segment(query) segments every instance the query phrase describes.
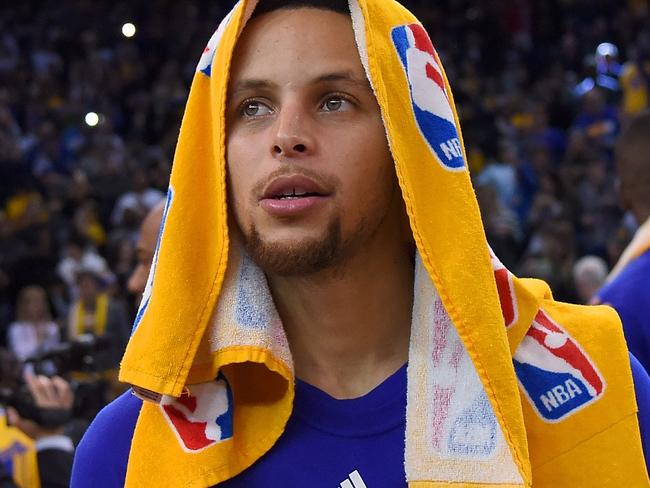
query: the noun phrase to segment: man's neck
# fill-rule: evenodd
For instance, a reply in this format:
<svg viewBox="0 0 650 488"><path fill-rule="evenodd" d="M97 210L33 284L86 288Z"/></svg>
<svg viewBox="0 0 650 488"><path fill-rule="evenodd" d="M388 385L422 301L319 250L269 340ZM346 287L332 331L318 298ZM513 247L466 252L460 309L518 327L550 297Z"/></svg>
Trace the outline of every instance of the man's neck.
<svg viewBox="0 0 650 488"><path fill-rule="evenodd" d="M323 271L312 275L287 277L269 276L269 284L288 337L298 377L337 398L356 398L370 391L393 373L407 361L409 344L413 294L413 262L404 243L383 244L371 243L340 267Z"/></svg>

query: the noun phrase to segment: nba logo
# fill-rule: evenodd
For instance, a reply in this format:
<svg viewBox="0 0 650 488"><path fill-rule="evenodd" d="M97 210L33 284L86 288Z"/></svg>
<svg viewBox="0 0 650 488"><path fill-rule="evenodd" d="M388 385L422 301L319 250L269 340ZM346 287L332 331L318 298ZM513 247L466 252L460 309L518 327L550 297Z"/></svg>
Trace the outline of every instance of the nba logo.
<svg viewBox="0 0 650 488"><path fill-rule="evenodd" d="M518 305L516 295L514 289L513 276L505 266L500 261L490 247L489 251L501 307L506 328L511 327L518 319Z"/></svg>
<svg viewBox="0 0 650 488"><path fill-rule="evenodd" d="M222 21L215 32L214 32L205 48L197 65L196 71L202 72L204 74L209 77L211 76L211 65L220 41L227 26L231 19L234 12L239 4L238 2L233 9L229 13Z"/></svg>
<svg viewBox="0 0 650 488"><path fill-rule="evenodd" d="M414 116L421 133L443 167L453 171L461 171L466 168L462 149L455 123L454 115L446 89L443 72L437 61L433 46L424 28L417 23L393 28L392 39L408 79Z"/></svg>
<svg viewBox="0 0 650 488"><path fill-rule="evenodd" d="M557 422L585 407L601 397L605 388L604 380L591 361L576 341L572 338L541 309L534 320L531 327L519 346L514 356L515 371L521 386L537 412L544 421Z"/></svg>
<svg viewBox="0 0 650 488"><path fill-rule="evenodd" d="M189 386L187 391L179 398L165 396L161 402L161 411L175 433L181 445L186 452L197 452L233 436L233 399L229 385L224 376L220 375L215 381Z"/></svg>

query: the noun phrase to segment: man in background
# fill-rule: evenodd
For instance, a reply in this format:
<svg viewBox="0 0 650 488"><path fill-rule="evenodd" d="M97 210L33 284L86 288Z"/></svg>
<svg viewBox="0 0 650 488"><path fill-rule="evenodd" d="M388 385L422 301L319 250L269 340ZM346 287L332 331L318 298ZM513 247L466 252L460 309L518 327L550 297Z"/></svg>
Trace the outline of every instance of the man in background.
<svg viewBox="0 0 650 488"><path fill-rule="evenodd" d="M574 283L578 297L579 303L586 304L590 303L593 297L603 284L607 276L608 270L607 265L601 257L592 255L587 255L579 259L575 264L573 268L573 277Z"/></svg>
<svg viewBox="0 0 650 488"><path fill-rule="evenodd" d="M630 352L637 357L646 370L650 370L650 136L650 111L646 110L633 119L618 138L615 149L616 162L619 178L619 195L623 208L632 213L639 225L639 229L610 274L604 286L597 294L597 301L613 306L619 313Z"/></svg>
<svg viewBox="0 0 650 488"><path fill-rule="evenodd" d="M72 441L63 434L63 428L49 429L41 426L32 420L22 418L16 410L10 407L7 412L9 423L23 432L35 441L35 447L37 454L39 475L42 488L56 488L69 486L74 449ZM142 223L136 250L138 262L128 281L128 289L139 302L145 287L152 261L164 207L164 202L151 209ZM60 377L49 378L44 376L26 375L26 382L37 406L44 409L72 409L74 395L69 383ZM0 488L15 488L10 472L0 473Z"/></svg>
<svg viewBox="0 0 650 488"><path fill-rule="evenodd" d="M39 480L41 488L64 488L69 486L73 460L74 448L73 442L64 432L65 428L63 424L58 422L53 422L49 425L43 421L48 415L48 411L59 416L63 420L67 412L71 411L74 400L74 395L69 383L61 377L56 376L52 378L34 375L28 372L24 377L35 406L40 410L42 419L38 421L24 417L13 407L8 407L6 411L8 424L14 427L33 440L36 453ZM4 488L15 487L9 472L0 474L0 487ZM32 486L24 477L22 481Z"/></svg>
<svg viewBox="0 0 650 488"><path fill-rule="evenodd" d="M128 291L134 295L136 300L136 306L138 305L145 288L153 258L164 209L164 200L151 209L142 222L136 249L137 264L127 283Z"/></svg>

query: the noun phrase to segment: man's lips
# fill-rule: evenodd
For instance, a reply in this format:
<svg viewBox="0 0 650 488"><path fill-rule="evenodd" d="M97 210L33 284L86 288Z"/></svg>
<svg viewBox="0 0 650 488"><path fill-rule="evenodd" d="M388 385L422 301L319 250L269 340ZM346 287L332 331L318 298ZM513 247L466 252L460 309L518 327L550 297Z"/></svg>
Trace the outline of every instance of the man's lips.
<svg viewBox="0 0 650 488"><path fill-rule="evenodd" d="M287 175L277 177L270 182L264 190L261 200L268 199L285 199L315 196L329 196L329 193L318 183L312 179L303 175Z"/></svg>
<svg viewBox="0 0 650 488"><path fill-rule="evenodd" d="M260 200L260 206L270 214L276 217L289 217L296 216L302 213L310 210L326 201L331 194L318 183L310 178L303 175L286 175L275 178L267 185Z"/></svg>

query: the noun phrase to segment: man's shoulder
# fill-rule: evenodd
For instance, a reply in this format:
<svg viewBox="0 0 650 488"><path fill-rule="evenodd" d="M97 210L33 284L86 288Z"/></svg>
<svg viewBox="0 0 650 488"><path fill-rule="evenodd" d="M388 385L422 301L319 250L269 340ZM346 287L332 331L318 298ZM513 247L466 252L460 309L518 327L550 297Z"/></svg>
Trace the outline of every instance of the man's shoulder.
<svg viewBox="0 0 650 488"><path fill-rule="evenodd" d="M624 325L631 326L633 322L644 322L647 315L647 311L650 307L650 249L643 254L629 263L616 278L604 286L597 294L597 299L602 303L608 304L615 308L621 315Z"/></svg>
<svg viewBox="0 0 650 488"><path fill-rule="evenodd" d="M650 298L650 248L628 264L614 280L607 284L597 293L602 302L607 302L613 299L617 299L619 295L630 296L635 296L645 294Z"/></svg>
<svg viewBox="0 0 650 488"><path fill-rule="evenodd" d="M116 425L129 424L135 424L143 402L133 394L132 390L129 389L103 408L97 415L88 429L87 433L92 433L96 431L103 433L114 432Z"/></svg>
<svg viewBox="0 0 650 488"><path fill-rule="evenodd" d="M132 437L140 410L143 402L133 395L130 389L101 410L95 418L84 435L77 449L75 456L71 486L77 488L89 486L98 487L105 487L122 486L124 481Z"/></svg>

